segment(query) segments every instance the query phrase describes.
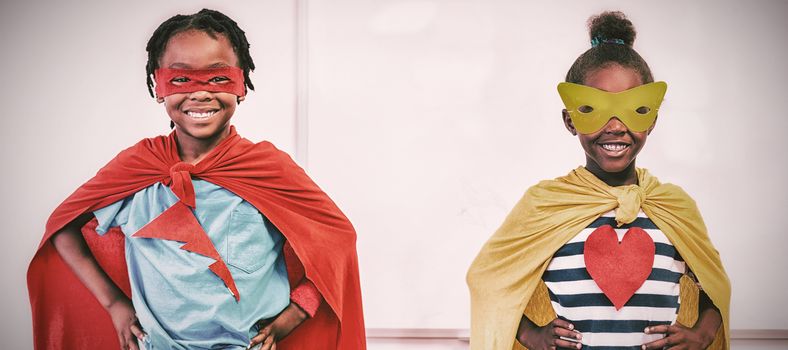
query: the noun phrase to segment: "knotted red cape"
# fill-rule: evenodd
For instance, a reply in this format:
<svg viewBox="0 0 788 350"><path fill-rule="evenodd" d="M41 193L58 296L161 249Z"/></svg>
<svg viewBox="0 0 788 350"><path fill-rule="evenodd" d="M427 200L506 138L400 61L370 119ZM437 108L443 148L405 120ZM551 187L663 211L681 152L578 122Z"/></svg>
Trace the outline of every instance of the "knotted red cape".
<svg viewBox="0 0 788 350"><path fill-rule="evenodd" d="M182 197L189 192L176 188L183 184L185 174L208 181L229 190L250 203L265 215L286 237L285 257L291 285L295 285L306 276L314 284L325 300L314 315L277 345L277 349L366 349L356 249L356 234L350 222L329 198L288 155L267 142L255 143L240 137L232 127L230 135L197 164L186 167L179 159L174 132L169 135L145 139L119 154L57 207L48 220L43 238L29 267L27 277L33 320L35 349L119 349L118 339L109 315L63 261L50 241L51 236L81 214L107 206L157 182L168 184L182 201L189 202ZM116 229L102 238L95 233L96 220L91 220L81 231L97 261L115 283L129 296L130 290L124 251L124 235Z"/></svg>

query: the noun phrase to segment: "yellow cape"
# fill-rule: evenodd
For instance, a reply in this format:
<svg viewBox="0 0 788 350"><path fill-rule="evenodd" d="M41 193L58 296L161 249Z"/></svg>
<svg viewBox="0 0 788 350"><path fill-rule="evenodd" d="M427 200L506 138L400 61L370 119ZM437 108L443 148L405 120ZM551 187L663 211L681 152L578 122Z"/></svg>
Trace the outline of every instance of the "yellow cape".
<svg viewBox="0 0 788 350"><path fill-rule="evenodd" d="M697 277L704 290L721 312L723 323L711 348L729 348L729 317L730 283L719 256L709 239L706 228L694 201L680 187L670 184L662 184L645 169L637 169L639 184L614 187L608 186L583 167L579 167L564 177L543 181L529 189L508 216L502 225L484 245L468 271L467 279L471 296L471 350L524 349L515 339L519 322L524 311L536 323L544 325L555 317L541 278L554 253L567 242L601 215L614 209L618 225L632 222L641 208L668 238ZM691 327L697 319L697 288L686 278L682 278L681 301L678 322Z"/></svg>

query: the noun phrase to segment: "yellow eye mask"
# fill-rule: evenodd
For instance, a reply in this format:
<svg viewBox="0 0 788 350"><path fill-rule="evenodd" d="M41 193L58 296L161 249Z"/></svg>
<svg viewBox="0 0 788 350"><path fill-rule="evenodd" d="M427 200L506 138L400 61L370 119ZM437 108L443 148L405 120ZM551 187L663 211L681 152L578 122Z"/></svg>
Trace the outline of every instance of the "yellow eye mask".
<svg viewBox="0 0 788 350"><path fill-rule="evenodd" d="M628 129L637 132L645 132L655 123L657 112L665 94L668 85L664 82L655 82L639 86L622 92L612 93L587 86L564 82L558 85L558 91L565 105L573 124L578 132L582 134L589 134L600 130L611 118L616 117L624 123Z"/></svg>

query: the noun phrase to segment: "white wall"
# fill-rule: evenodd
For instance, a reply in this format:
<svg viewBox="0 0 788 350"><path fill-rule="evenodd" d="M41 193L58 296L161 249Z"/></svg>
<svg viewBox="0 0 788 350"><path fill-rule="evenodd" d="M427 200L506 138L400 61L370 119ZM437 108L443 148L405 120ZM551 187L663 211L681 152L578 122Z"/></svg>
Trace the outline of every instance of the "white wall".
<svg viewBox="0 0 788 350"><path fill-rule="evenodd" d="M772 309L782 303L788 257L785 253L788 200L785 179L788 119L782 111L788 77L787 3L774 1L617 2L611 1L371 1L337 0L310 2L309 161L311 173L345 209L358 229L367 326L386 328L467 328L469 314L464 273L478 250L530 184L561 175L584 162L582 149L560 122L561 103L555 88L577 56L589 47L585 23L588 17L605 9L620 9L628 14L640 32L634 46L650 63L656 79L667 81L669 86L657 126L637 162L665 181L682 185L697 201L733 282L732 328L788 328L788 315Z"/></svg>
<svg viewBox="0 0 788 350"><path fill-rule="evenodd" d="M575 58L588 47L584 24L588 16L604 9L621 9L629 15L640 33L634 47L647 59L657 79L670 85L657 127L638 162L664 180L682 185L696 199L733 282L732 328L788 329L788 315L773 311L788 285L783 271L788 264L782 227L788 226L788 198L783 174L787 169L785 131L788 121L781 109L788 79L787 1L597 1L525 1L443 0L426 1L364 0L300 1L302 32L297 32L296 1L250 1L221 2L220 9L238 21L247 32L258 68L252 77L258 89L241 106L234 120L241 134L253 140L269 139L291 153L299 143L308 145L301 153L311 175L339 204L357 226L367 326L374 328L467 328L468 312L464 272L479 248L526 188L539 180L561 175L584 161L578 143L563 129L559 117L561 106L555 87ZM112 156L140 138L169 132L165 111L148 96L144 83L145 43L157 24L176 13L188 13L216 5L206 1L178 2L26 1L0 2L4 105L0 160L6 170L0 188L4 245L0 260L5 288L1 336L10 348L30 348L30 319L24 274L50 211ZM371 348L393 348L397 344L441 346L447 342L374 340ZM296 113L296 91L300 91L304 109ZM303 129L296 128L296 120L307 121ZM295 55L299 42L306 51Z"/></svg>

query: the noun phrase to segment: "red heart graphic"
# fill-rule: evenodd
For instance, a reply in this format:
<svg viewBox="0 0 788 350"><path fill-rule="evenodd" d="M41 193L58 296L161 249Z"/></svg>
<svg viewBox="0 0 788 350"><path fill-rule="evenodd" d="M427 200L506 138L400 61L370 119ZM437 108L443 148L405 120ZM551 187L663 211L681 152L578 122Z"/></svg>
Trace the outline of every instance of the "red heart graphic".
<svg viewBox="0 0 788 350"><path fill-rule="evenodd" d="M599 287L619 311L642 285L651 273L653 265L655 250L655 245L651 237L642 229L638 227L632 227L625 234L619 244L615 230L609 225L605 225L596 229L588 237L584 244L584 257L587 271Z"/></svg>

